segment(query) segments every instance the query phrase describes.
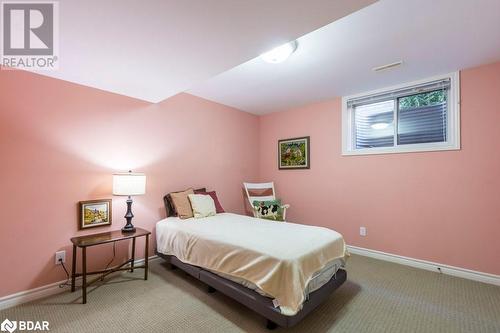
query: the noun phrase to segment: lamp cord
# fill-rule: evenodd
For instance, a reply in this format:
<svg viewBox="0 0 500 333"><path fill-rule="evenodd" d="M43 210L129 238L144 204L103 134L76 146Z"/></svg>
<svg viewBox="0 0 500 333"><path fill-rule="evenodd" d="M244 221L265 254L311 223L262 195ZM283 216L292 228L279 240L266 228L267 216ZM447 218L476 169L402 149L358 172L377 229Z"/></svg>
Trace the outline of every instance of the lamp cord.
<svg viewBox="0 0 500 333"><path fill-rule="evenodd" d="M116 256L116 242L113 242L113 256L112 258L108 263L105 268L105 270L107 270L112 262L113 262ZM104 272L100 279L101 279L102 282L104 279L104 275L105 277Z"/></svg>
<svg viewBox="0 0 500 333"><path fill-rule="evenodd" d="M70 275L66 268L64 264L64 262L60 261L63 268L65 272L67 278L66 281L60 284L59 283L59 288L64 288L66 286L70 286L69 279L70 281Z"/></svg>
<svg viewBox="0 0 500 333"><path fill-rule="evenodd" d="M70 275L66 267L65 266L64 262L60 261L62 267L66 275L66 281L60 284L59 283L59 288L63 288L67 286L69 286L72 284L68 281L70 280ZM110 265L114 260L116 256L116 242L113 242L113 256L111 260L107 264L105 269L108 269ZM101 279L102 282L104 279L104 275L103 273L100 279Z"/></svg>

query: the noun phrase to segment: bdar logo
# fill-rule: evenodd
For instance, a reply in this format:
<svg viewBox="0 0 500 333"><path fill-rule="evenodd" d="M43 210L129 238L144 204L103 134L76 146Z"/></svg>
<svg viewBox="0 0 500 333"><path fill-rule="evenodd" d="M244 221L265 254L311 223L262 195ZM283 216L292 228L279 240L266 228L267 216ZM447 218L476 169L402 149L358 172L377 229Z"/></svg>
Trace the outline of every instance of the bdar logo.
<svg viewBox="0 0 500 333"><path fill-rule="evenodd" d="M4 332L8 331L8 332L12 333L13 332L17 329L17 322L15 321L10 321L9 319L5 319L1 324L0 326L0 330Z"/></svg>

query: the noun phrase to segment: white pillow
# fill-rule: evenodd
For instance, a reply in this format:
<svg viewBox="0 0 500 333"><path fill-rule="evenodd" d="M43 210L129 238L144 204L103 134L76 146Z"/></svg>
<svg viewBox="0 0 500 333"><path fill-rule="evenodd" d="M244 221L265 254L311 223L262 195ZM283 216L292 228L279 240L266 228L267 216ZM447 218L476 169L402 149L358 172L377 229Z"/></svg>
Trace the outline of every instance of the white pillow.
<svg viewBox="0 0 500 333"><path fill-rule="evenodd" d="M190 201L193 210L193 214L195 218L201 218L216 215L216 209L214 201L210 195L198 194L189 194L188 197Z"/></svg>

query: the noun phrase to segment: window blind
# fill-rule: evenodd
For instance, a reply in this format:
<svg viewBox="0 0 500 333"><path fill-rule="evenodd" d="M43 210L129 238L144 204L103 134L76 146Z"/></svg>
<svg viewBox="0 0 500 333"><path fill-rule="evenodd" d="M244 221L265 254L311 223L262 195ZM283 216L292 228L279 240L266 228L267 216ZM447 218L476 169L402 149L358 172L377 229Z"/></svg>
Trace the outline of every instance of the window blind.
<svg viewBox="0 0 500 333"><path fill-rule="evenodd" d="M347 100L347 107L352 108L364 105L383 101L391 99L396 99L402 97L433 91L443 89L449 89L452 81L448 78L440 80L434 81L401 89L397 89L386 92L380 94L376 94L364 96Z"/></svg>
<svg viewBox="0 0 500 333"><path fill-rule="evenodd" d="M342 109L342 155L363 155L408 152L416 152L460 149L460 106L459 73L455 72L442 76L416 82L404 84L353 96L344 97Z"/></svg>
<svg viewBox="0 0 500 333"><path fill-rule="evenodd" d="M415 144L420 143L443 142L447 141L447 102L446 99L440 103L436 103L429 105L420 106L404 109L400 108L398 114L398 144ZM447 95L443 92L445 97Z"/></svg>
<svg viewBox="0 0 500 333"><path fill-rule="evenodd" d="M354 113L354 136L356 149L361 149L379 147L392 147L398 145L403 145L442 142L446 142L447 136L448 88L441 84L439 89L429 90L429 88L436 88L436 85L428 85L423 89L419 89L417 93L407 95L408 89L398 97L392 97L388 100L386 94L383 101L373 102L366 104L355 105L352 109ZM397 134L397 141L393 140Z"/></svg>
<svg viewBox="0 0 500 333"><path fill-rule="evenodd" d="M354 128L356 149L379 147L389 147L394 145L394 124L393 124L395 104L395 100L391 100L381 102L363 105L355 108L354 112L355 130Z"/></svg>

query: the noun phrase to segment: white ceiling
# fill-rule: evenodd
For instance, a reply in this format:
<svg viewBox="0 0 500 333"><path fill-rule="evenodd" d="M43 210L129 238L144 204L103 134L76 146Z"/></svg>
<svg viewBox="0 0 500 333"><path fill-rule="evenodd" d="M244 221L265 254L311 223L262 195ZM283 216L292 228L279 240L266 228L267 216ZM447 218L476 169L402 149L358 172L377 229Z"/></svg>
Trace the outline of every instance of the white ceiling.
<svg viewBox="0 0 500 333"><path fill-rule="evenodd" d="M310 32L371 3L376 0L177 0L60 0L60 44L59 71L39 72L40 74L153 102L157 102L190 88L195 84L247 61L272 47Z"/></svg>
<svg viewBox="0 0 500 333"><path fill-rule="evenodd" d="M378 2L298 39L299 45L297 51L286 61L280 64L268 64L258 57L193 87L189 93L257 114L263 114L330 98L362 92L445 73L500 60L500 0L381 0ZM404 61L403 66L382 72L373 72L371 68L400 60Z"/></svg>

